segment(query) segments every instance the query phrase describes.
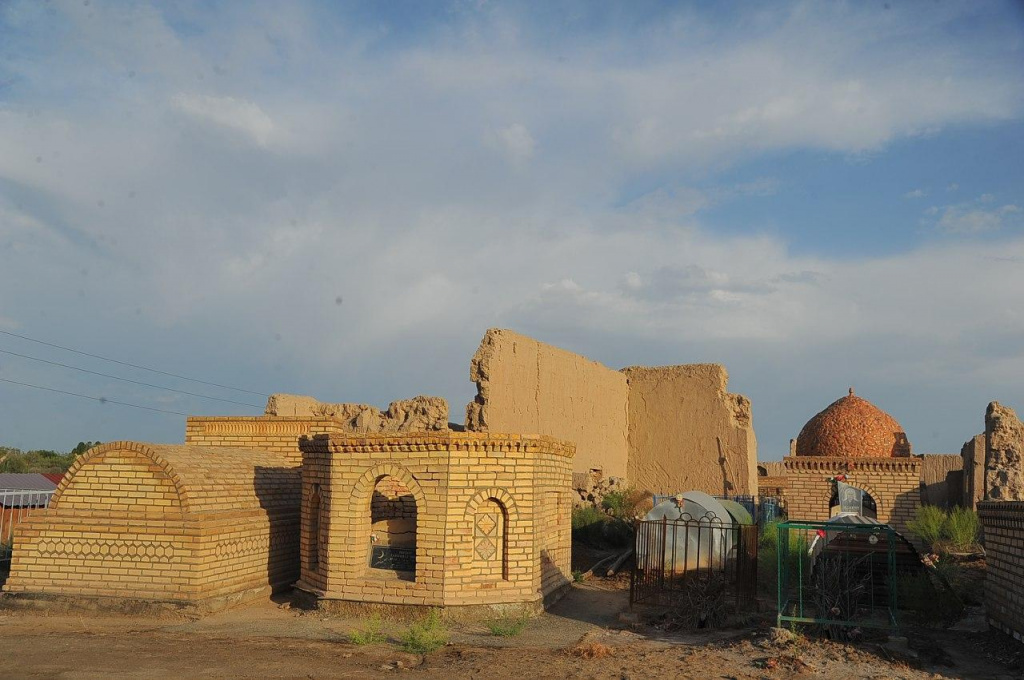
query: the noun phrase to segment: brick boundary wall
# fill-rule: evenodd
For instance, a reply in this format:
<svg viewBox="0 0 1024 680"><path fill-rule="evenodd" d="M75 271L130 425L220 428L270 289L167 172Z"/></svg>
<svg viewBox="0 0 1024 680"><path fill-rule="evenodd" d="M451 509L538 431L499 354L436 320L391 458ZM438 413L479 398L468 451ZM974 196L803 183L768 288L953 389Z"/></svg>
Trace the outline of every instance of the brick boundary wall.
<svg viewBox="0 0 1024 680"><path fill-rule="evenodd" d="M985 601L987 617L990 625L1024 642L1024 501L983 501L978 504L979 516L983 527L987 566L985 585Z"/></svg>

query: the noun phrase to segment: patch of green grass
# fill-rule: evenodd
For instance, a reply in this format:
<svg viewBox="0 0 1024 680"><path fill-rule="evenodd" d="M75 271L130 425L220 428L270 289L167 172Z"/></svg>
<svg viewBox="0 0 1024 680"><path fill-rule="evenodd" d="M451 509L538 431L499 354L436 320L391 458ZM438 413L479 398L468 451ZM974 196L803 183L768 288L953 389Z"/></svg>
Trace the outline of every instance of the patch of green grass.
<svg viewBox="0 0 1024 680"><path fill-rule="evenodd" d="M522 633L528 623L529 619L526 615L521 615L517 616L504 616L498 619L484 622L493 635L500 637L515 637Z"/></svg>
<svg viewBox="0 0 1024 680"><path fill-rule="evenodd" d="M957 551L966 552L974 549L978 541L979 529L979 517L975 511L961 507L954 507L949 513L944 523L943 528L945 536L949 541L950 545Z"/></svg>
<svg viewBox="0 0 1024 680"><path fill-rule="evenodd" d="M941 508L931 505L922 505L917 509L914 519L907 524L908 528L924 542L931 549L943 536L943 531L946 520L946 514Z"/></svg>
<svg viewBox="0 0 1024 680"><path fill-rule="evenodd" d="M434 651L445 645L449 638L448 630L442 620L439 610L432 609L426 618L419 622L412 624L407 631L399 636L404 650L411 653L426 654Z"/></svg>
<svg viewBox="0 0 1024 680"><path fill-rule="evenodd" d="M572 571L572 577L574 582L578 583L582 583L584 580L584 572L577 569Z"/></svg>
<svg viewBox="0 0 1024 680"><path fill-rule="evenodd" d="M385 642L387 638L382 631L382 617L378 614L373 614L362 627L357 629L349 634L349 639L353 644L360 645L378 644Z"/></svg>

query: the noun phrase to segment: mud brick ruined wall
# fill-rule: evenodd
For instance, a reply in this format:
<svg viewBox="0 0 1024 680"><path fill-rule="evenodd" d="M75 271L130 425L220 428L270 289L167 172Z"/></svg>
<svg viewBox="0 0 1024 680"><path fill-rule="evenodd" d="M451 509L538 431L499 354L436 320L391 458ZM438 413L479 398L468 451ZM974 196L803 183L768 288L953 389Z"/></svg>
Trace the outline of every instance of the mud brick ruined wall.
<svg viewBox="0 0 1024 680"><path fill-rule="evenodd" d="M449 432L402 435L319 436L304 441L302 545L300 589L314 594L321 602L334 600L383 605L421 605L451 607L538 603L567 585L571 577L570 489L573 445L541 436ZM415 502L415 565L412 573L370 567L370 553L375 545L371 497L380 487L403 490Z"/></svg>
<svg viewBox="0 0 1024 680"><path fill-rule="evenodd" d="M343 431L360 433L365 432L398 432L447 430L449 426L449 410L447 401L440 397L418 396L411 399L393 401L384 413L372 405L352 403L327 403L308 396L284 394L272 394L268 399L265 416L328 417L340 422Z"/></svg>
<svg viewBox="0 0 1024 680"><path fill-rule="evenodd" d="M657 493L674 493L689 490L698 490L714 494L757 494L756 441L752 425L750 403L744 396L727 393L728 374L723 366L714 363L663 367L630 367L622 370L628 384L628 478L631 485Z"/></svg>
<svg viewBox="0 0 1024 680"><path fill-rule="evenodd" d="M991 402L986 410L985 500L1024 501L1024 426L1018 418L1013 409L1003 406L997 402Z"/></svg>
<svg viewBox="0 0 1024 680"><path fill-rule="evenodd" d="M958 454L926 454L922 456L921 479L921 503L947 508L963 504L963 458Z"/></svg>
<svg viewBox="0 0 1024 680"><path fill-rule="evenodd" d="M912 520L920 501L919 493L921 458L916 456L901 458L843 458L790 456L785 458L788 486L786 498L789 519L823 521L830 518L830 499L834 490L831 480L838 475L845 475L847 483L867 491L877 503L877 520L891 525L902 533L907 534L907 523Z"/></svg>
<svg viewBox="0 0 1024 680"><path fill-rule="evenodd" d="M966 508L975 509L978 502L984 499L985 491L985 434L982 433L965 442L961 450L963 478L962 502Z"/></svg>
<svg viewBox="0 0 1024 680"><path fill-rule="evenodd" d="M605 476L625 477L627 473L627 383L624 375L599 363L508 330L489 329L471 362L470 379L477 383L478 395L467 407L466 430L482 432L538 433L574 442L576 446L575 470L583 472L600 468Z"/></svg>
<svg viewBox="0 0 1024 680"><path fill-rule="evenodd" d="M699 490L714 494L756 494L756 440L751 421L750 402L744 397L726 392L728 376L723 366L710 364L657 367L630 367L617 372L589 359L506 330L490 329L486 334L471 364L471 379L477 383L478 396L467 408L467 431L541 433L576 443L574 469L578 474L599 470L603 476L627 478L629 486L660 493Z"/></svg>
<svg viewBox="0 0 1024 680"><path fill-rule="evenodd" d="M1016 640L1024 642L1024 501L982 501L977 505L984 532L986 557L985 599L986 611L990 624L1013 636Z"/></svg>
<svg viewBox="0 0 1024 680"><path fill-rule="evenodd" d="M57 490L49 512L29 519L19 526L6 593L111 598L186 603L217 609L216 601L253 595L292 583L298 574L300 471L286 454L255 450L115 442L92 449L77 459Z"/></svg>

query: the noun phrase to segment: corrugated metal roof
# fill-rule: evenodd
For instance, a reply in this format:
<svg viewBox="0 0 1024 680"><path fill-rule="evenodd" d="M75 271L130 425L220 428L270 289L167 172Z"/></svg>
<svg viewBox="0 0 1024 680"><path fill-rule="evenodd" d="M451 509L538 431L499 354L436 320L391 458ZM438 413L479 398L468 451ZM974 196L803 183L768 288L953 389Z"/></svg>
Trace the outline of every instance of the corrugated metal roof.
<svg viewBox="0 0 1024 680"><path fill-rule="evenodd" d="M57 487L57 483L49 479L41 473L0 473L0 489L43 491L52 491Z"/></svg>

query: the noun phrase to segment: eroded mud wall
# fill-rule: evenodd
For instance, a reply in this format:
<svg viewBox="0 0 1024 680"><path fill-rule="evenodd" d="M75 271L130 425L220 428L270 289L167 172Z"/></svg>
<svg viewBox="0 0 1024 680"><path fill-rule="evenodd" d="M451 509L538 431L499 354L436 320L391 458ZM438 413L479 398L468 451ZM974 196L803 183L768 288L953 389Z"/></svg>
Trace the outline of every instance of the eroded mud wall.
<svg viewBox="0 0 1024 680"><path fill-rule="evenodd" d="M728 374L723 366L714 363L662 367L628 367L621 372L628 380L629 429L628 434L629 462L627 475L632 486L660 493L698 490L713 494L757 494L756 442L749 401L745 396L727 393Z"/></svg>
<svg viewBox="0 0 1024 680"><path fill-rule="evenodd" d="M532 433L552 436L576 443L574 470L582 472L600 468L604 476L625 476L627 469L627 389L625 376L594 361L508 330L489 329L471 363L470 378L477 383L478 395L467 407L467 430L500 433Z"/></svg>

